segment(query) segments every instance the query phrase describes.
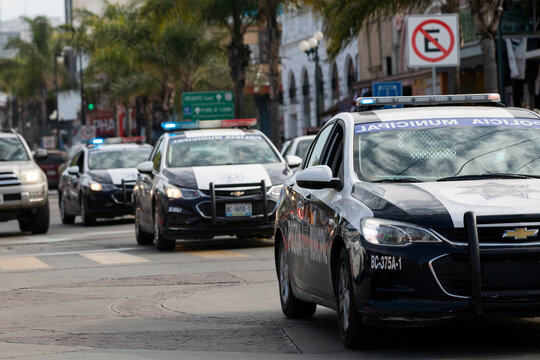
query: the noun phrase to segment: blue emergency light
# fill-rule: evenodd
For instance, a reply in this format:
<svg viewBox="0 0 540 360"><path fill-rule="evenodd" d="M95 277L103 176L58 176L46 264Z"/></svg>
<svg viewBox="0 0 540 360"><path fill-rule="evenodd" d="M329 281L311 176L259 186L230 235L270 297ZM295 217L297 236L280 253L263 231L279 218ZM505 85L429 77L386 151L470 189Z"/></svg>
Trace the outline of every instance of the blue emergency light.
<svg viewBox="0 0 540 360"><path fill-rule="evenodd" d="M91 143L95 145L103 144L104 143L104 139L102 138L96 138L91 140Z"/></svg>
<svg viewBox="0 0 540 360"><path fill-rule="evenodd" d="M495 93L483 93L479 94L461 94L439 95L406 96L394 96L372 97L359 97L356 101L357 106L370 106L405 105L441 105L448 104L481 103L500 103L501 99L499 94Z"/></svg>

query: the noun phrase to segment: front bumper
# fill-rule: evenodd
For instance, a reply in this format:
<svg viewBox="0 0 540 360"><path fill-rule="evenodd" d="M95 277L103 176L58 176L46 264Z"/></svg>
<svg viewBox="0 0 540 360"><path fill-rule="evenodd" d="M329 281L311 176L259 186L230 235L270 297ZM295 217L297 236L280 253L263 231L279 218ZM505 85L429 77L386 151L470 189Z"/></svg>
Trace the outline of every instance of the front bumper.
<svg viewBox="0 0 540 360"><path fill-rule="evenodd" d="M540 246L513 247L497 246L478 246L478 238L476 234L476 216L470 214L466 227L468 231L468 246L461 246L445 242L435 243L412 244L404 247L377 246L370 244L363 244L363 265L355 275L354 290L359 313L369 320L401 321L424 322L474 314L483 316L508 317L531 317L540 316ZM478 222L485 222L486 218L479 217Z"/></svg>
<svg viewBox="0 0 540 360"><path fill-rule="evenodd" d="M162 230L164 237L168 240L202 238L210 238L217 236L226 235L248 237L261 237L268 238L273 236L274 230L274 220L277 202L273 199L267 198L266 190L264 183L246 184L219 185L215 188L223 188L243 186L257 186L261 188L253 190L244 196L237 197L215 192L213 184L211 184L209 194L195 200L171 199L164 201L164 214ZM225 209L226 203L252 203L252 216L227 216Z"/></svg>
<svg viewBox="0 0 540 360"><path fill-rule="evenodd" d="M6 186L0 187L0 194L2 194L3 201L0 205L0 221L5 221L18 218L21 214L32 210L42 206L46 203L48 194L48 188L46 183L39 183L37 184Z"/></svg>
<svg viewBox="0 0 540 360"><path fill-rule="evenodd" d="M134 214L133 193L133 184L124 184L126 185L118 186L112 190L93 191L89 188L85 188L84 193L87 209L90 216L98 218L109 218Z"/></svg>

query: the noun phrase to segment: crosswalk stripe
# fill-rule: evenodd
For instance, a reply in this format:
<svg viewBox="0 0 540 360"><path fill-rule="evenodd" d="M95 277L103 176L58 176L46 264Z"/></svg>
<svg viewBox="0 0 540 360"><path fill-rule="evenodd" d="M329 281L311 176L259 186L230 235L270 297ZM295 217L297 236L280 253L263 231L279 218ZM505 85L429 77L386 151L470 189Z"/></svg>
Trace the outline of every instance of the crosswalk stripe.
<svg viewBox="0 0 540 360"><path fill-rule="evenodd" d="M236 252L224 250L209 250L207 251L186 251L182 253L184 253L204 258L223 258L244 257L251 257L248 255Z"/></svg>
<svg viewBox="0 0 540 360"><path fill-rule="evenodd" d="M0 259L0 270L23 270L36 269L49 268L49 265L48 265L37 258L32 256L25 256L21 257L6 257Z"/></svg>
<svg viewBox="0 0 540 360"><path fill-rule="evenodd" d="M80 254L80 255L98 263L107 265L114 264L139 263L144 262L149 262L150 260L137 256L129 254L118 252L96 252L92 253L84 253Z"/></svg>

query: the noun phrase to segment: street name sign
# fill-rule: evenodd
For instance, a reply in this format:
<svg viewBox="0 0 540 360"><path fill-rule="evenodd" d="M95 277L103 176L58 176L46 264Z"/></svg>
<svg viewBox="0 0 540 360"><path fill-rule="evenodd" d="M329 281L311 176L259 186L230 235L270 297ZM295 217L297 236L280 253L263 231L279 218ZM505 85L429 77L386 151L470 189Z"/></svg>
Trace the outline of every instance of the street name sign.
<svg viewBox="0 0 540 360"><path fill-rule="evenodd" d="M443 15L411 15L407 17L407 65L410 67L450 67L459 66L460 62L459 20L457 14L447 14Z"/></svg>
<svg viewBox="0 0 540 360"><path fill-rule="evenodd" d="M184 121L195 120L201 121L208 120L225 120L234 118L234 100L232 91L216 91L212 92L191 92L182 94L183 119Z"/></svg>

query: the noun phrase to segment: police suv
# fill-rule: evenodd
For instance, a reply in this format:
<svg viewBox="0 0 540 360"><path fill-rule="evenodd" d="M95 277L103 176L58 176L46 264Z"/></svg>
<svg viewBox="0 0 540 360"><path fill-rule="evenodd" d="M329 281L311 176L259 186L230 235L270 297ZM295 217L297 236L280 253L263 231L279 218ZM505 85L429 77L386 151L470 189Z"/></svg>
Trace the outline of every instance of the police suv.
<svg viewBox="0 0 540 360"><path fill-rule="evenodd" d="M275 256L282 309L287 317L311 317L317 304L337 310L340 335L345 345L351 347L365 344L370 334L368 325L425 322L471 314L497 316L531 317L540 315L540 167L540 115L524 109L501 107L499 94L471 94L461 95L364 98L357 99L358 111L336 115L322 128L298 171L286 181L280 198L275 229ZM416 105L412 107L383 109L384 105Z"/></svg>
<svg viewBox="0 0 540 360"><path fill-rule="evenodd" d="M94 224L97 218L110 218L133 214L132 194L137 175L136 166L148 158L153 146L146 144L131 144L127 143L105 144L104 139L94 139L89 145L81 148L72 158L68 168L63 171L58 188L59 196L59 204L61 219L64 224L73 224L76 216L80 214L83 225L86 226Z"/></svg>
<svg viewBox="0 0 540 360"><path fill-rule="evenodd" d="M148 161L138 166L139 174L134 192L136 237L139 244L153 244L159 251L174 250L176 239L190 239L211 238L218 235L235 235L239 237L271 237L273 233L273 223L277 201L284 181L290 174L290 169L273 144L258 130L229 128L243 126L253 126L257 121L214 120L197 123L163 123L165 129L191 128L191 130L165 134L160 137Z"/></svg>

